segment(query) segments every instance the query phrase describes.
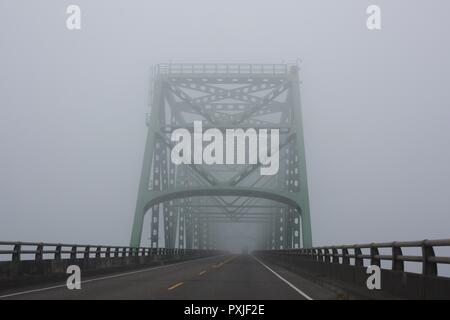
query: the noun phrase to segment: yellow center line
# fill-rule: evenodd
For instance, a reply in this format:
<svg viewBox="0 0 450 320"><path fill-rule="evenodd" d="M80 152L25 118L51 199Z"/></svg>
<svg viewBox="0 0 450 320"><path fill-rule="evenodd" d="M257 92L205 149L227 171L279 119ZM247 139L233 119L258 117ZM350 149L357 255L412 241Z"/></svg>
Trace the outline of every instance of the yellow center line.
<svg viewBox="0 0 450 320"><path fill-rule="evenodd" d="M168 291L170 291L184 284L184 282L180 282L168 288Z"/></svg>
<svg viewBox="0 0 450 320"><path fill-rule="evenodd" d="M233 256L220 263L216 265L213 265L213 268L219 268L226 264L227 263L236 258L236 256Z"/></svg>
<svg viewBox="0 0 450 320"><path fill-rule="evenodd" d="M206 273L206 271L203 271L199 273L199 277L200 276Z"/></svg>

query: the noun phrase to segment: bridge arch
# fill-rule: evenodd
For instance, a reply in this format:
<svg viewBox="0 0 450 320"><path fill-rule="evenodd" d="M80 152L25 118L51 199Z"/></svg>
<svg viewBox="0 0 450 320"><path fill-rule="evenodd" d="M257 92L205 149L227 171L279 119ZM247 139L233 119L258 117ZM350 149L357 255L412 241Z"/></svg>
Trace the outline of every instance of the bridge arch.
<svg viewBox="0 0 450 320"><path fill-rule="evenodd" d="M173 189L169 191L152 191L148 193L141 205L140 215L135 217L133 228L131 245L136 247L140 245L141 241L143 221L147 211L156 205L173 200L191 197L208 196L233 196L248 197L269 200L288 205L297 210L302 218L309 224L309 215L303 212L301 202L298 198L298 194L294 193L281 191L247 187L223 186L211 186L209 187L196 187ZM303 243L310 247L310 232L302 225Z"/></svg>
<svg viewBox="0 0 450 320"><path fill-rule="evenodd" d="M144 207L144 213L154 205L164 202L182 198L204 196L234 196L249 197L270 200L289 205L297 209L301 212L301 207L291 193L287 192L274 191L265 189L240 187L195 187L187 189L176 189L165 192L152 192L152 196L146 203Z"/></svg>
<svg viewBox="0 0 450 320"><path fill-rule="evenodd" d="M298 67L285 64L281 66L271 65L235 65L231 64L211 65L182 65L174 66L169 64L156 67L152 86L151 116L146 120L148 128L131 239L130 246L139 246L142 233L144 216L150 208L155 218L160 212L151 206L168 201L167 208L171 208L170 200L181 198L203 196L243 196L271 200L288 205L298 210L301 216L302 244L298 232L295 238L295 246L312 247L311 221L310 217L304 140L303 136ZM225 167L211 166L173 166L168 153L172 149L171 134L175 128L184 128L193 131L192 122L206 120L207 126L212 126L222 129L246 129L264 125L259 116L276 112L281 114L280 119L272 122L268 127L283 131L283 139L279 147L283 149L281 169L278 173L277 182L269 181L270 177L261 176L260 185L272 184L273 189L255 189L247 186L247 179L260 167L247 164L235 171ZM162 233L173 247L177 231L169 212L168 220L169 224ZM152 219L151 245L158 242L160 219L156 219ZM243 111L241 102L221 102L223 96L237 97L246 104ZM275 238L276 246L280 247L281 239L286 239L291 228L283 228L283 236ZM192 184L190 180L195 180L199 187L187 188ZM218 113L213 110L220 109L226 105L226 111ZM187 117L182 112L187 107L191 116ZM210 111L202 104L212 104ZM299 229L294 221L295 232Z"/></svg>

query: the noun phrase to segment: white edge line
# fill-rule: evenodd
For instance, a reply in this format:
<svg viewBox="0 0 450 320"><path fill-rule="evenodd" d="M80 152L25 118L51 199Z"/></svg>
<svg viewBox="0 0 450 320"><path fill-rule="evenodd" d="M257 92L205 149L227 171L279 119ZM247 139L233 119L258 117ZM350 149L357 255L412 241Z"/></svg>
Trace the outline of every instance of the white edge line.
<svg viewBox="0 0 450 320"><path fill-rule="evenodd" d="M298 293L308 300L315 300L313 299L305 293L299 289L287 280L285 279L269 267L257 258L256 257L252 255L252 257L268 270L288 285Z"/></svg>
<svg viewBox="0 0 450 320"><path fill-rule="evenodd" d="M81 285L82 284L116 278L131 275L160 269L164 268L169 267L185 264L196 261L210 259L217 257L221 257L223 255L208 257L197 259L180 262L177 263L164 265L145 269L135 271L131 272L117 274L113 275L81 281ZM34 293L52 290L55 289L67 287L65 283L64 285L59 285L26 291L9 294L0 296L0 300L1 299Z"/></svg>

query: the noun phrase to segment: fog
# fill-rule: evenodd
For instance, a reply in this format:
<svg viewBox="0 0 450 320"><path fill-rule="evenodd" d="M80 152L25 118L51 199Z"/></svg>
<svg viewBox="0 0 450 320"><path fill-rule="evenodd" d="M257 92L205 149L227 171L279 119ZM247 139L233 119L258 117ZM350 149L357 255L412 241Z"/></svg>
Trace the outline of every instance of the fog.
<svg viewBox="0 0 450 320"><path fill-rule="evenodd" d="M0 240L93 243L124 245L129 243L146 137L145 115L148 110L149 71L152 65L169 62L242 63L277 63L301 61L301 90L313 237L314 245L448 238L450 223L450 58L450 45L448 39L450 2L443 0L428 1L392 0L226 1L124 1L110 0L42 1L2 0L0 4ZM219 240L233 250L256 245L257 227L229 224L222 227ZM82 30L67 31L65 10L70 3L80 5L82 12ZM366 7L371 4L380 5L382 12L382 31L369 31L366 27Z"/></svg>

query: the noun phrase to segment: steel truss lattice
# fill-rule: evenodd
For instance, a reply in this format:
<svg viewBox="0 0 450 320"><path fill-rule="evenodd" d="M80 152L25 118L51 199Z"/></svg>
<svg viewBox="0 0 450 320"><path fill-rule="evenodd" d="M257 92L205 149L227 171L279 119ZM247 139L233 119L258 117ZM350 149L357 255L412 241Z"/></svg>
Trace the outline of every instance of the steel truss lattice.
<svg viewBox="0 0 450 320"><path fill-rule="evenodd" d="M147 121L148 131L130 246L138 247L141 243L145 215L149 213L151 222L150 238L152 247L211 249L216 245L215 231L217 224L231 222L262 224L260 244L264 249L274 249L312 247L312 239L300 97L298 65L222 64L170 64L155 66L151 91L151 106ZM280 166L278 174L273 176L260 176L259 165L174 165L170 159L170 152L173 145L170 138L172 131L178 127L192 130L193 120L202 120L204 129L217 128L221 130L228 128L251 128L280 129Z"/></svg>

